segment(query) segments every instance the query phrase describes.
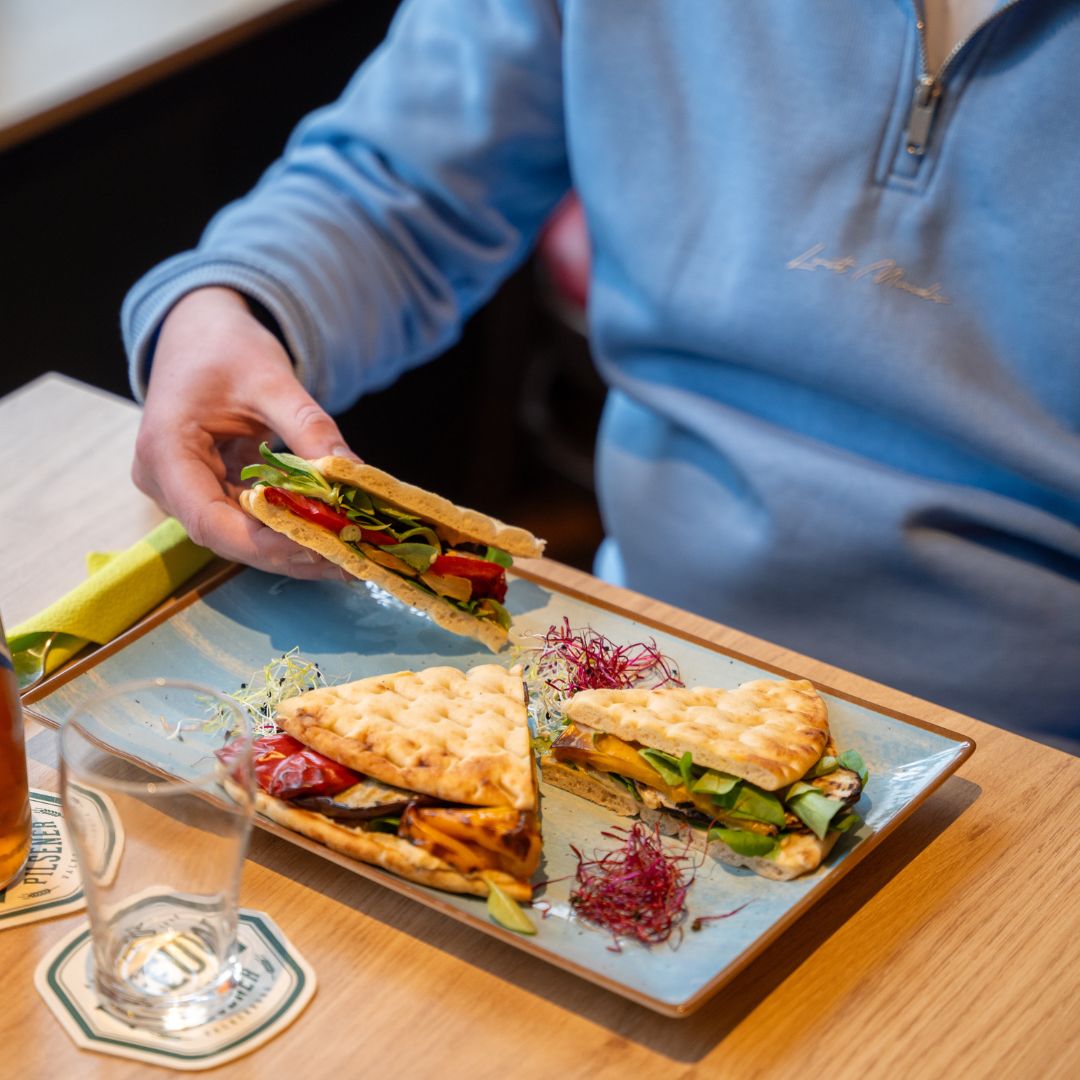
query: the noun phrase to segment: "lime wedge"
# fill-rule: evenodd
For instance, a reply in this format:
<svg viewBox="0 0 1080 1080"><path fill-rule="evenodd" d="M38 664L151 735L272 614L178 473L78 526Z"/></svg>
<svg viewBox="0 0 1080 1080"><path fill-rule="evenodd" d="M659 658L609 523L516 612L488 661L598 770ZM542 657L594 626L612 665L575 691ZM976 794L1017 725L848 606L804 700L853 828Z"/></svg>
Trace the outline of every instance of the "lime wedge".
<svg viewBox="0 0 1080 1080"><path fill-rule="evenodd" d="M487 906L489 916L498 924L508 929L522 934L533 935L537 932L534 924L519 904L492 880L488 879L489 891Z"/></svg>

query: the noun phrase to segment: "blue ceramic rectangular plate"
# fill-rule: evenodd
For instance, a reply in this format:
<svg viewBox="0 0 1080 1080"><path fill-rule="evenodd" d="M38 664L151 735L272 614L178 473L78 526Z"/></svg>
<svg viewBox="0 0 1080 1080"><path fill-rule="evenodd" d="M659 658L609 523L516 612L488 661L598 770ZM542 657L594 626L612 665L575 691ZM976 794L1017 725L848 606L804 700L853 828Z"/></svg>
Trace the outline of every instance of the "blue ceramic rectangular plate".
<svg viewBox="0 0 1080 1080"><path fill-rule="evenodd" d="M690 1014L749 962L923 801L974 749L971 740L823 691L837 745L859 750L869 766L871 781L857 808L864 822L857 834L844 836L819 871L791 882L775 882L705 859L689 892L687 928L694 916L719 914L747 904L738 914L684 935L679 946L624 943L621 952L611 951L611 936L572 917L568 896L576 861L570 845L586 853L612 848L602 830L625 821L596 805L542 785L544 862L537 878L551 881L540 894L550 907L531 938L512 933L491 922L482 899L452 895L416 885L340 855L261 818L260 826L359 874L668 1016ZM223 691L234 690L270 659L297 646L304 657L318 661L329 682L340 682L386 672L445 664L465 668L494 658L471 641L451 635L388 597L365 588L278 579L247 568L198 593L168 616L136 629L69 673L62 673L29 696L34 714L58 724L83 697L103 686L145 677L185 677ZM574 595L553 591L523 576L512 576L507 603L514 618L515 636L542 634L565 616L576 629L590 625L621 645L652 639L677 663L686 685L733 687L746 680L777 674L711 646ZM118 746L139 757L139 723L117 726ZM178 743L174 772L184 771L183 746Z"/></svg>

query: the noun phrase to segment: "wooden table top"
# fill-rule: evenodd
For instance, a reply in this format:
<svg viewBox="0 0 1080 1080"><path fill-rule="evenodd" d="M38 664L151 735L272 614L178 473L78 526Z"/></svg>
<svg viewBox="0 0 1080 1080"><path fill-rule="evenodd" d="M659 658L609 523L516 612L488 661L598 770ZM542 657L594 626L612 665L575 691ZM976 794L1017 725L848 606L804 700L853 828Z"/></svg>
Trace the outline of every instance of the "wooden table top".
<svg viewBox="0 0 1080 1080"><path fill-rule="evenodd" d="M232 45L322 0L49 0L5 0L0 5L0 150L21 142Z"/></svg>
<svg viewBox="0 0 1080 1080"><path fill-rule="evenodd" d="M545 561L528 564L553 583L582 589L734 650L975 738L978 750L915 814L698 1013L682 1021L663 1018L264 833L256 832L242 885L241 903L270 913L315 968L320 984L314 1001L290 1029L255 1053L217 1071L232 1077L392 1075L456 1077L940 1076L1080 1076L1080 852L1080 760L704 620L597 582L585 574ZM131 404L51 375L0 401L0 452L10 468L0 498L0 544L7 572L0 581L0 608L9 627L81 580L86 550L129 545L161 516L126 480L138 413ZM0 1017L0 1041L9 1075L118 1078L166 1072L76 1050L37 996L31 977L40 955L76 924L77 914L0 932L0 961L9 993ZM54 732L32 725L29 746L33 784L56 791Z"/></svg>

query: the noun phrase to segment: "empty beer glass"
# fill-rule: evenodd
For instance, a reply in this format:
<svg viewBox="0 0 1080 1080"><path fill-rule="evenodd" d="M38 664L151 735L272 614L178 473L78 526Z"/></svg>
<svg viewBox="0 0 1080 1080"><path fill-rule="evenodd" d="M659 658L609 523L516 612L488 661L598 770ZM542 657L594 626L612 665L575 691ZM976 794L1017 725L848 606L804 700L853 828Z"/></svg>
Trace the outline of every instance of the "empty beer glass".
<svg viewBox="0 0 1080 1080"><path fill-rule="evenodd" d="M88 699L67 718L61 734L63 811L75 841L86 890L93 943L93 979L104 1008L127 1021L159 1030L178 1030L207 1022L228 1005L239 982L241 966L236 943L238 888L253 815L250 731L246 716L232 701L209 689L185 681L154 679L116 686ZM104 858L92 835L100 826L102 804L115 820L124 839L120 857ZM227 763L218 752L230 745Z"/></svg>

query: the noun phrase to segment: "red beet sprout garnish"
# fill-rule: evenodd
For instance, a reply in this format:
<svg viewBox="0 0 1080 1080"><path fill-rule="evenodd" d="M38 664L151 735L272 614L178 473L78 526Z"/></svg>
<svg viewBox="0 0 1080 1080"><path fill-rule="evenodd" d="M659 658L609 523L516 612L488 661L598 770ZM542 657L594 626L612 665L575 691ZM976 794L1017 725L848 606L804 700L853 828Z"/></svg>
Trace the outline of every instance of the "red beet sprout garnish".
<svg viewBox="0 0 1080 1080"><path fill-rule="evenodd" d="M655 826L651 831L637 821L631 828L615 828L601 835L622 841L622 847L605 853L596 852L594 859L586 859L576 847L571 848L578 860L575 885L570 892L570 904L579 916L609 931L614 939L610 951L621 952L620 938L633 938L647 945L665 942L670 939L685 916L687 893L694 880L696 865L686 849L675 856L664 851L659 831Z"/></svg>
<svg viewBox="0 0 1080 1080"><path fill-rule="evenodd" d="M638 687L684 686L674 661L661 652L654 639L620 646L600 632L589 627L578 629L571 628L568 618L564 617L561 624L551 626L527 663L526 672L531 698L538 696L542 699L544 716L538 718L538 734L555 734L562 723L562 703L576 692L589 689L626 689Z"/></svg>
<svg viewBox="0 0 1080 1080"><path fill-rule="evenodd" d="M727 919L739 913L753 901L748 901L738 907L727 912L713 915L698 916L691 922L691 930L695 932L700 931L703 927L705 923L713 921Z"/></svg>
<svg viewBox="0 0 1080 1080"><path fill-rule="evenodd" d="M660 652L655 640L618 646L602 633L589 627L577 630L570 627L568 618L564 617L561 625L550 627L544 637L537 665L540 674L553 689L567 696L584 689L624 689L649 681L652 686L682 685L673 661Z"/></svg>

